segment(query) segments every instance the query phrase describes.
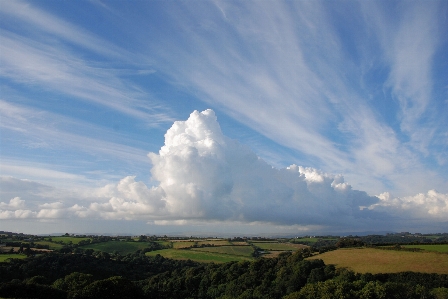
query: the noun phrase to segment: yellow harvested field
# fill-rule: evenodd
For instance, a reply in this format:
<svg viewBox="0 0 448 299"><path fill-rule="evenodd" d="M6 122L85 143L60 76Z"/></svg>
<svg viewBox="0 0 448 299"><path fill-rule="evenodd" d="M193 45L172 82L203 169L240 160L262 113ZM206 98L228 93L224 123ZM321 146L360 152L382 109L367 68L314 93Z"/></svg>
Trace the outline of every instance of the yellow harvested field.
<svg viewBox="0 0 448 299"><path fill-rule="evenodd" d="M295 251L300 249L309 248L309 246L300 244L287 243L269 242L253 242L254 245L262 249L262 250L275 251L286 251L290 250L291 251Z"/></svg>
<svg viewBox="0 0 448 299"><path fill-rule="evenodd" d="M241 242L231 242L232 245L237 246L248 246L249 244L247 242L243 241Z"/></svg>
<svg viewBox="0 0 448 299"><path fill-rule="evenodd" d="M322 259L327 264L333 264L339 268L347 268L359 273L392 273L408 271L428 273L448 274L448 254L432 252L412 252L404 251L384 250L369 248L353 248L349 249L340 249L313 256L308 259Z"/></svg>
<svg viewBox="0 0 448 299"><path fill-rule="evenodd" d="M0 252L2 253L6 253L10 251L12 248L12 252L19 252L20 247L0 247Z"/></svg>

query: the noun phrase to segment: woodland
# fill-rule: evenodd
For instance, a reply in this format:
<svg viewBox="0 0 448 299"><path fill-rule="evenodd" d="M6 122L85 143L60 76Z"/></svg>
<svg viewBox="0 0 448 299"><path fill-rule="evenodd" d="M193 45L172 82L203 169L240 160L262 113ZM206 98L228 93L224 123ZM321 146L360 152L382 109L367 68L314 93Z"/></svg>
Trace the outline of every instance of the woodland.
<svg viewBox="0 0 448 299"><path fill-rule="evenodd" d="M298 250L294 252L284 252L273 258L256 257L249 261L218 263L201 263L190 260L176 260L165 258L161 255L147 256L146 252L160 249L161 244L147 237L148 250L140 250L124 255L88 250L76 250L76 246L66 247L56 250L37 254L30 249L28 257L21 259L11 258L0 264L0 298L111 298L177 298L181 299L194 298L208 299L217 298L250 298L291 299L316 298L448 298L448 274L408 272L392 273L356 273L345 268L338 268L331 264L327 265L320 259L308 259L316 253L312 247ZM360 238L344 238L333 244L336 248L366 245Z"/></svg>

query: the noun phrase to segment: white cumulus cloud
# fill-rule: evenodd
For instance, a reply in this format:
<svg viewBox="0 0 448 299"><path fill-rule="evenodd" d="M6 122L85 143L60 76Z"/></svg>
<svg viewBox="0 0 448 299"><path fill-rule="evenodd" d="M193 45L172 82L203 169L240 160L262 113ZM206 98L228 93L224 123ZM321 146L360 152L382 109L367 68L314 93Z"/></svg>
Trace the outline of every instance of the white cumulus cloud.
<svg viewBox="0 0 448 299"><path fill-rule="evenodd" d="M432 218L447 221L448 219L448 194L442 194L434 190L430 190L426 193L420 193L413 196L401 197L394 197L388 192L381 193L378 197L381 201L369 207L371 209L382 210L386 210L390 213L401 215L405 215L416 218Z"/></svg>
<svg viewBox="0 0 448 299"><path fill-rule="evenodd" d="M17 209L24 208L25 206L25 201L23 200L19 197L13 197L9 202L9 204L4 202L0 202L0 208L5 209Z"/></svg>
<svg viewBox="0 0 448 299"><path fill-rule="evenodd" d="M136 176L128 176L115 183L108 184L100 188L79 191L77 199L72 191L64 198L45 197L49 194L65 194L60 190L49 192L49 187L23 180L3 178L4 183L13 182L17 188L9 188L7 194L15 193L13 189L21 190L26 202L20 197L14 197L7 202L0 202L0 219L12 219L35 218L41 220L49 219L84 218L114 220L136 220L158 225L196 225L200 223L243 223L262 226L269 224L278 227L326 227L336 230L387 230L400 227L407 221L441 224L448 219L448 194L438 193L434 190L408 197L393 197L387 192L377 196L370 196L366 192L353 189L340 174L334 175L313 168L294 165L280 169L274 168L261 159L248 147L223 135L215 114L211 109L202 112L194 111L186 121L176 121L165 135L165 143L158 153L148 153L151 164L151 186L136 180Z"/></svg>
<svg viewBox="0 0 448 299"><path fill-rule="evenodd" d="M32 211L26 208L25 200L23 200L19 197L15 197L11 199L10 199L9 203L4 202L0 202L0 219L15 219L32 218L35 216L35 212Z"/></svg>
<svg viewBox="0 0 448 299"><path fill-rule="evenodd" d="M277 169L270 166L247 147L223 135L214 112L210 109L202 112L194 111L187 120L175 122L165 135L165 144L158 153L152 153L148 155L153 165L151 171L153 179L158 182L158 187L163 190L166 211L170 218L183 219L212 219L216 220L261 221L286 224L303 224L346 221L359 212L359 206L373 204L379 200L375 197L370 197L364 192L354 190L346 183L341 175L330 175L311 168L306 168L294 165L284 169ZM344 216L335 218L331 215Z"/></svg>

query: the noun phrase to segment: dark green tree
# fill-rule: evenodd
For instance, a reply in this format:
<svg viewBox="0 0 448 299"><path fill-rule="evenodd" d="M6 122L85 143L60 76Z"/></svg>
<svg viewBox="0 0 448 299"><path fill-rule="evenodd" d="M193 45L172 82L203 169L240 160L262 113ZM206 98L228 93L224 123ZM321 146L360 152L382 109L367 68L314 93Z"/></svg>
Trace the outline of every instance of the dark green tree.
<svg viewBox="0 0 448 299"><path fill-rule="evenodd" d="M93 282L93 275L76 272L74 272L62 278L57 280L53 283L53 287L61 290L68 291L75 291L81 289L85 287Z"/></svg>
<svg viewBox="0 0 448 299"><path fill-rule="evenodd" d="M119 276L115 276L107 279L96 281L90 284L79 291L71 292L68 297L70 299L136 299L143 298L143 293L141 289L136 286L130 281Z"/></svg>

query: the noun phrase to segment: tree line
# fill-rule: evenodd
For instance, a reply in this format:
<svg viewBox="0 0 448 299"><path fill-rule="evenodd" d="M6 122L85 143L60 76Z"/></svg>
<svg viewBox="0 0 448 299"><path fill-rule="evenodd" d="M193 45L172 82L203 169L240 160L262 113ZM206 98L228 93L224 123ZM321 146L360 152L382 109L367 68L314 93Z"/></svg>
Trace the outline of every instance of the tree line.
<svg viewBox="0 0 448 299"><path fill-rule="evenodd" d="M49 253L20 260L14 259L6 263L0 263L0 298L58 298L79 299L96 298L121 299L156 298L185 299L189 298L208 299L221 298L260 299L351 298L407 298L448 298L448 275L409 272L385 274L359 274L346 269L337 269L332 265L327 265L321 260L308 260L312 253L308 250L300 250L294 253L284 252L276 258L259 258L254 261L203 264L198 262L173 260L160 256L148 257L141 251L115 258L105 255L101 255Z"/></svg>

